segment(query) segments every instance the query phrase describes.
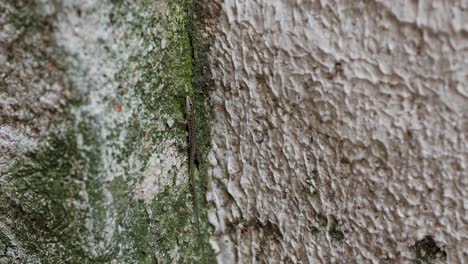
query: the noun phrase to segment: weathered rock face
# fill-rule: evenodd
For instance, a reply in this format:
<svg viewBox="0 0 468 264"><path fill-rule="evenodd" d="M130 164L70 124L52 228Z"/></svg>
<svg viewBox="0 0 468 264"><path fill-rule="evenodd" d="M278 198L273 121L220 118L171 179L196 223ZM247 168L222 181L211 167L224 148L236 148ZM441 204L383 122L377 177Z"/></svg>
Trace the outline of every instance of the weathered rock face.
<svg viewBox="0 0 468 264"><path fill-rule="evenodd" d="M194 27L192 2L183 0L167 1L25 1L7 0L0 3L0 263L160 263L209 261L212 257L208 242L209 230L204 202L200 201L201 230L196 230L192 193L187 174L187 154L176 145L185 144L186 132L182 129L168 129L167 119L177 116L183 118L185 95L192 94L196 99L196 107L200 117L200 135L208 132L203 116L206 111L200 93L192 87L192 45L190 38ZM197 173L200 193L206 190L206 164L202 164ZM201 150L206 149L207 136L199 139Z"/></svg>
<svg viewBox="0 0 468 264"><path fill-rule="evenodd" d="M183 118L185 95L193 94L197 116L198 146L206 154L209 143L208 111L204 101L209 81L203 55L203 35L196 31L191 0L140 1L52 1L0 0L0 263L174 263L214 262L208 243L210 232L208 219L216 231L210 242L221 263L282 262L342 263L463 262L467 257L467 175L468 51L468 4L462 0L444 1L296 1L224 0L219 10L218 1L199 1L199 19L207 20L206 34L215 32L210 61L215 84L211 99L214 109L212 151L207 157L211 167L202 162L197 170L197 191L204 194L210 174L214 180L207 198L215 207L207 216L205 200L200 199L201 230L196 229L193 195L187 173L187 155L177 147L186 141L186 131L166 126L174 116ZM220 15L219 24L209 17Z"/></svg>
<svg viewBox="0 0 468 264"><path fill-rule="evenodd" d="M303 1L299 0L271 1L245 1L225 0L211 55L211 66L216 84L212 100L215 110L213 149L209 157L212 167L213 183L209 198L217 207L208 215L214 227L219 261L225 263L275 262L324 263L398 263L411 261L461 263L468 259L467 171L468 55L468 3L464 1Z"/></svg>

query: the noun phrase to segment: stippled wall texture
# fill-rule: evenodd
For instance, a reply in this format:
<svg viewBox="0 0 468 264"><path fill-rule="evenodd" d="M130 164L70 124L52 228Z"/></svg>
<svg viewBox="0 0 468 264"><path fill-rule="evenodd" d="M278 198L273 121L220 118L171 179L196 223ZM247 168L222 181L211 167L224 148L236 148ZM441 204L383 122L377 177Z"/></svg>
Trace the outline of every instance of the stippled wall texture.
<svg viewBox="0 0 468 264"><path fill-rule="evenodd" d="M215 205L208 218L216 228L212 244L218 253L218 261L244 263L385 263L430 262L464 263L468 260L467 209L467 181L468 43L468 2L464 0L438 1L380 1L224 0L211 55L211 66L216 85L211 99L215 109L213 149L209 157L213 182L208 198Z"/></svg>

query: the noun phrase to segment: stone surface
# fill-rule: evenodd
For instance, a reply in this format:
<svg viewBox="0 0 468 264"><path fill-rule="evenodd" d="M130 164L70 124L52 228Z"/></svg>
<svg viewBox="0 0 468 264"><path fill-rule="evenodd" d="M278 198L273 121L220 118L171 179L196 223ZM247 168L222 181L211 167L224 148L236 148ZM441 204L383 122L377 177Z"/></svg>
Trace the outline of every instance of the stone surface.
<svg viewBox="0 0 468 264"><path fill-rule="evenodd" d="M463 263L468 260L467 206L468 200L467 182L468 74L468 3L462 0L444 1L348 1L320 0L248 1L224 0L211 53L211 69L216 85L211 99L214 109L212 151L209 157L213 182L208 198L215 206L208 216L215 229L213 246L218 252L219 263L389 263L432 262Z"/></svg>
<svg viewBox="0 0 468 264"><path fill-rule="evenodd" d="M467 164L468 4L462 0L440 1L348 1L256 0L194 1L149 1L79 0L48 1L0 0L0 263L176 263L214 262L210 246L220 263L280 262L305 263L464 263L467 258ZM187 175L187 154L182 150L187 132L170 125L177 118L183 119L185 94L195 96L200 147L205 158L196 173L201 194L210 186L206 201L201 201L201 235L197 240L192 195ZM204 50L211 33L214 37L207 68ZM205 97L210 89L214 118L210 119ZM197 20L206 20L202 32L197 31ZM211 144L209 120L213 129ZM207 202L213 205L207 214ZM199 18L191 20L194 11ZM212 86L209 70L215 82Z"/></svg>
<svg viewBox="0 0 468 264"><path fill-rule="evenodd" d="M201 230L196 230L192 193L187 175L187 154L177 146L185 144L187 133L182 129L171 129L166 125L169 118L183 118L185 96L190 93L198 97L192 83L193 68L191 35L195 33L192 2L183 0L167 1L99 1L95 0L69 1L48 1L0 0L0 263L141 263L210 262L213 255L208 244L209 224L201 219ZM197 174L200 192L206 190L206 167L201 166ZM203 121L204 102L197 99L196 106ZM206 202L201 202L201 217L206 215ZM206 149L207 138L200 138L201 149ZM200 134L203 135L204 122L200 122Z"/></svg>

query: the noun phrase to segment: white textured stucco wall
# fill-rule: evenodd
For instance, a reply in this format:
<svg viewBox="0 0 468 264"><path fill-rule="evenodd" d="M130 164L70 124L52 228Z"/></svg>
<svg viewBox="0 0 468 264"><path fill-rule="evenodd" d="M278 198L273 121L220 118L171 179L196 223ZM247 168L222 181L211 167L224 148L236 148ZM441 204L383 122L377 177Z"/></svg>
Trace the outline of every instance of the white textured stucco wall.
<svg viewBox="0 0 468 264"><path fill-rule="evenodd" d="M468 260L467 208L468 204L467 181L468 45L468 2L464 0L438 1L379 1L225 0L211 53L212 69L216 85L212 99L215 109L213 150L209 157L212 166L213 186L207 198L216 205L209 218L216 229L212 243L219 253L218 260L225 263L285 262L304 263L401 263L415 260L432 262L463 263Z"/></svg>

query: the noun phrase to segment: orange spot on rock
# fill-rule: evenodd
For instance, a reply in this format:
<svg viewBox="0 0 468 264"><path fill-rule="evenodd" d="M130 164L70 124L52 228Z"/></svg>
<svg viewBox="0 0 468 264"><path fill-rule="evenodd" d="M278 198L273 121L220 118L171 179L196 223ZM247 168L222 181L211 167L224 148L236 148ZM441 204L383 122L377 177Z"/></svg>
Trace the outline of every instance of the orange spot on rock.
<svg viewBox="0 0 468 264"><path fill-rule="evenodd" d="M116 104L115 107L115 111L117 112L121 112L122 110L122 106L120 104Z"/></svg>

